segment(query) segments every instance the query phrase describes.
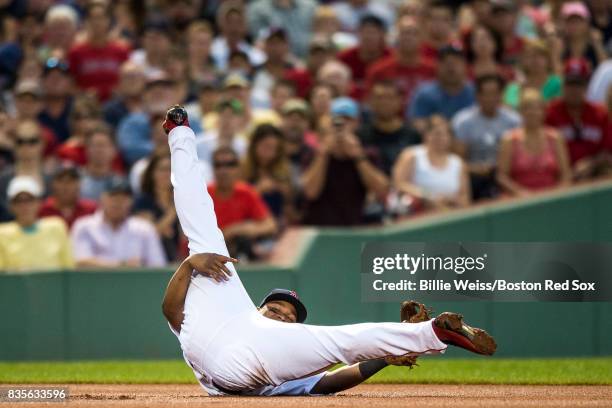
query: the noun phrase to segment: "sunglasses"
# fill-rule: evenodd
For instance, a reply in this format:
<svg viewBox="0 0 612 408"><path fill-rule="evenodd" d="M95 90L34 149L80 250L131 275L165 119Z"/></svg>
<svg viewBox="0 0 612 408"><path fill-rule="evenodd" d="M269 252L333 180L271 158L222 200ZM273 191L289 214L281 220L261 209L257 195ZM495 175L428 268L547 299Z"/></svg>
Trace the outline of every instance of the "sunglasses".
<svg viewBox="0 0 612 408"><path fill-rule="evenodd" d="M22 146L29 145L31 146L36 145L40 143L40 139L36 137L29 137L27 138L17 138L15 142L17 146Z"/></svg>
<svg viewBox="0 0 612 408"><path fill-rule="evenodd" d="M233 160L229 161L223 161L215 162L213 165L213 167L217 169L219 168L230 167L234 167L238 166L238 161L236 160Z"/></svg>

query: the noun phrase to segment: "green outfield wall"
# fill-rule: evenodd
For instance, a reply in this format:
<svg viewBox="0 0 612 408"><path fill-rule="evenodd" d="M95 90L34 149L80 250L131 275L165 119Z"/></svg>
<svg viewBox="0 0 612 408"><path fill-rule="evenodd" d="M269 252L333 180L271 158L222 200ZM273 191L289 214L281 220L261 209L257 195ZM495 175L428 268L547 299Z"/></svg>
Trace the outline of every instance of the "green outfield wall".
<svg viewBox="0 0 612 408"><path fill-rule="evenodd" d="M363 229L319 229L295 249L295 265L283 267L261 265L240 267L241 277L249 293L257 301L272 287L296 288L309 310L309 324L337 324L370 321L398 320L398 304L362 303L360 297L359 261L362 243L370 241L484 241L501 242L556 241L612 241L612 184L608 183L523 201L488 205L433 218L423 218L383 228ZM172 272L168 270L126 270L12 274L0 274L0 360L21 360L155 358L172 358L180 356L178 344L161 315L161 296ZM472 323L486 327L499 340L499 356L509 357L612 355L612 303L507 303L473 302L451 303L438 302L432 305L437 311L452 310L462 312ZM465 357L464 352L452 350L449 355Z"/></svg>

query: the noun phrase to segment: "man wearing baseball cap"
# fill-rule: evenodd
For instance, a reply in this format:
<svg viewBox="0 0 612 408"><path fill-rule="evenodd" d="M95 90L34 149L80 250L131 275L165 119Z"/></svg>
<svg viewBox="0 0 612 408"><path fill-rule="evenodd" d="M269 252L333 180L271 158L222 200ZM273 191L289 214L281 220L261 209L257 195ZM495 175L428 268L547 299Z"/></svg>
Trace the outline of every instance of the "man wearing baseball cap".
<svg viewBox="0 0 612 408"><path fill-rule="evenodd" d="M8 186L7 195L11 211L16 221L0 224L0 271L6 271L47 270L72 268L74 264L66 227L63 221L57 217L51 217L39 219L38 214L41 205L42 187L34 178L27 176L17 176L12 179Z"/></svg>
<svg viewBox="0 0 612 408"><path fill-rule="evenodd" d="M583 59L572 58L565 63L564 72L564 89L563 96L550 104L546 117L546 124L559 130L566 141L575 177L580 179L592 177L596 174L598 167L602 160L603 147L606 142L607 126L607 114L604 108L586 100L586 91L591 72L588 62Z"/></svg>

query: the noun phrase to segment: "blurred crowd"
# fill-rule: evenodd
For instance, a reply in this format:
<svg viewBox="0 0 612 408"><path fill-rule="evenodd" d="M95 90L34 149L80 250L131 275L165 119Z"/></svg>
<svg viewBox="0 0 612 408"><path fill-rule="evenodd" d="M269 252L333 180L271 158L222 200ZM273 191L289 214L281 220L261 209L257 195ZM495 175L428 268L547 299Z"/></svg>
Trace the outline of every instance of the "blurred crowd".
<svg viewBox="0 0 612 408"><path fill-rule="evenodd" d="M161 126L167 108L176 103L186 106L204 170L219 222L232 254L246 260L266 259L284 230L293 225L348 226L385 223L419 214L469 206L478 202L532 194L610 175L612 167L612 1L516 0L360 0L315 2L311 0L0 0L0 220L0 270L58 269L75 267L160 267L184 258L188 251L174 208L167 137Z"/></svg>

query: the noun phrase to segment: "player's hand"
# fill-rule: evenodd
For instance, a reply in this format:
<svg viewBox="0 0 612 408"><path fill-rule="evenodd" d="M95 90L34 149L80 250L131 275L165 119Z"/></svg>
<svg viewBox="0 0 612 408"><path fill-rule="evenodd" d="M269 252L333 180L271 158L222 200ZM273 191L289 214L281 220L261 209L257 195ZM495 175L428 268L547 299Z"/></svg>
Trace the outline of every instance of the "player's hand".
<svg viewBox="0 0 612 408"><path fill-rule="evenodd" d="M187 260L190 266L199 273L203 275L211 278L218 282L227 281L232 274L225 264L228 262L235 263L239 262L237 259L213 253L192 254Z"/></svg>

